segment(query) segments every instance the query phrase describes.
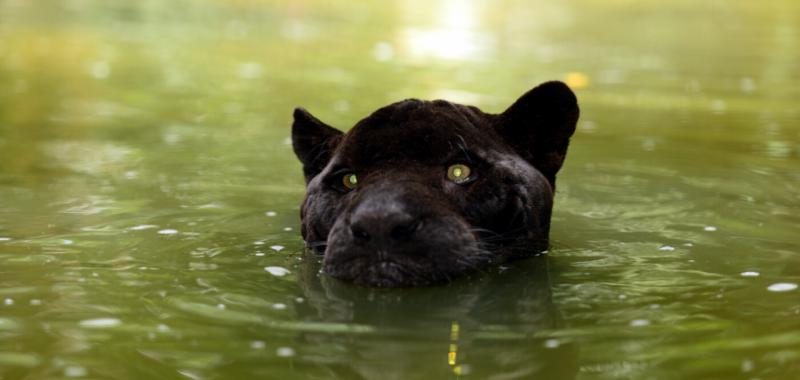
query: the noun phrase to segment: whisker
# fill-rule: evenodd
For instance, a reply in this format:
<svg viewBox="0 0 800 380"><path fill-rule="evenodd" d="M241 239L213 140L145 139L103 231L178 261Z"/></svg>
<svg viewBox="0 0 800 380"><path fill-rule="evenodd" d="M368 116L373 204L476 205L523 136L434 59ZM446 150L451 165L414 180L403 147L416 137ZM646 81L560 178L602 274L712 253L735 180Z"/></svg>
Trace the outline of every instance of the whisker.
<svg viewBox="0 0 800 380"><path fill-rule="evenodd" d="M314 241L310 242L306 242L306 246L312 248L316 247L323 246L327 245L327 241Z"/></svg>

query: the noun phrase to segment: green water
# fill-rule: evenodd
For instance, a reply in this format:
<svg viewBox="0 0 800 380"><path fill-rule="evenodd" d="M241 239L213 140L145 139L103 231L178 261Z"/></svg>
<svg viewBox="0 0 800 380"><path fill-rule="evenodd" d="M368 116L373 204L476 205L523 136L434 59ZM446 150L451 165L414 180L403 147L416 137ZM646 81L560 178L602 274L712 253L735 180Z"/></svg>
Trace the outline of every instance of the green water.
<svg viewBox="0 0 800 380"><path fill-rule="evenodd" d="M486 1L110 1L0 1L0 379L449 379L800 379L800 290L790 289L800 281L800 6L797 1ZM330 124L346 128L377 107L407 97L444 98L499 112L530 87L548 79L568 79L578 94L583 113L558 185L549 257L509 264L444 287L381 291L353 287L320 275L318 260L303 252L297 209L304 191L301 172L287 141L292 107L302 105Z"/></svg>

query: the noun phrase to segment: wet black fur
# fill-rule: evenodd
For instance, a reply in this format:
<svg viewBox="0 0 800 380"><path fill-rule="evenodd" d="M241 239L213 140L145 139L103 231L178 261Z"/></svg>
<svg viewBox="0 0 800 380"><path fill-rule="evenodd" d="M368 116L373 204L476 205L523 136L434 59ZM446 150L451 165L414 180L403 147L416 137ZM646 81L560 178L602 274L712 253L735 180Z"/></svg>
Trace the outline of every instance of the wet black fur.
<svg viewBox="0 0 800 380"><path fill-rule="evenodd" d="M428 101L409 99L383 107L359 122L345 134L323 123L301 108L295 109L292 136L294 150L302 163L308 191L301 208L302 234L308 246L323 254L323 271L336 278L365 285L388 287L426 285L445 282L484 266L513 258L533 255L547 249L550 218L556 174L561 167L579 114L576 98L570 89L561 82L547 82L526 93L501 114L487 114L477 108L440 100ZM468 183L456 184L446 179L447 166L458 163L469 165L473 173ZM350 191L341 184L342 175L351 172L358 175L358 187Z"/></svg>

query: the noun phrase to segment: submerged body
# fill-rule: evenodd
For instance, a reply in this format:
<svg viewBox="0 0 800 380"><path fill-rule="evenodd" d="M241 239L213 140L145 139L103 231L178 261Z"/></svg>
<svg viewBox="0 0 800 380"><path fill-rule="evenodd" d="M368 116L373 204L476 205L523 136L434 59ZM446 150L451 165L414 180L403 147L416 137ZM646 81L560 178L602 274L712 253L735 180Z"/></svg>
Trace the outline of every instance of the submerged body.
<svg viewBox="0 0 800 380"><path fill-rule="evenodd" d="M487 114L476 108L443 101L404 100L379 109L344 133L326 125L302 109L295 110L292 135L295 152L302 163L307 185L307 193L301 209L302 233L307 245L324 255L323 271L336 278L369 286L416 286L445 282L492 263L540 252L547 248L555 177L563 162L579 113L575 95L561 82L548 82L530 90L502 114Z"/></svg>

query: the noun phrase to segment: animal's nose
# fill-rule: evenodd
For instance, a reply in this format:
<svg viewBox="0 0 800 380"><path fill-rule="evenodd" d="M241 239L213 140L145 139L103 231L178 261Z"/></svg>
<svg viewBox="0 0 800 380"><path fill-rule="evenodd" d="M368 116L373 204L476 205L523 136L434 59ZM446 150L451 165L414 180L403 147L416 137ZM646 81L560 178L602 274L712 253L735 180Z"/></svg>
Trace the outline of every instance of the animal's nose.
<svg viewBox="0 0 800 380"><path fill-rule="evenodd" d="M376 248L388 248L393 245L411 240L420 226L420 220L407 212L391 209L357 208L350 218L350 229L355 243L372 245Z"/></svg>

